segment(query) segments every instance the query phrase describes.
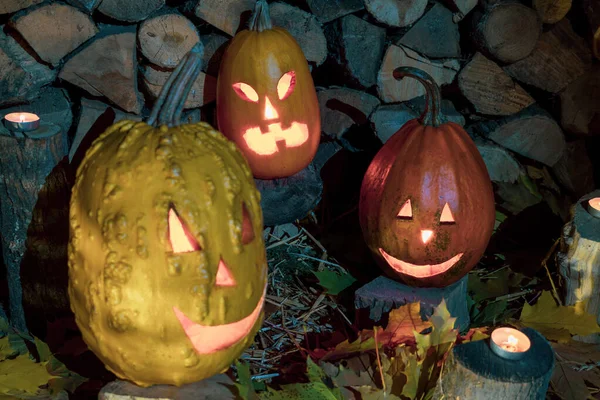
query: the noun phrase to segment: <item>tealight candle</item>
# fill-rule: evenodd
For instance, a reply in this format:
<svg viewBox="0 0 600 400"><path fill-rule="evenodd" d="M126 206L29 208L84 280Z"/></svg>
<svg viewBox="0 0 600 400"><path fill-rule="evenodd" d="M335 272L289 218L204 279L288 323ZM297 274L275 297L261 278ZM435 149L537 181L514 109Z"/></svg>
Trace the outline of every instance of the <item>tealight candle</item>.
<svg viewBox="0 0 600 400"><path fill-rule="evenodd" d="M597 218L600 218L600 197L596 197L589 200L587 209L589 213L593 216Z"/></svg>
<svg viewBox="0 0 600 400"><path fill-rule="evenodd" d="M40 118L36 114L24 112L18 112L14 113L11 113L4 116L4 124L9 131L27 132L35 130L39 128L40 122Z"/></svg>
<svg viewBox="0 0 600 400"><path fill-rule="evenodd" d="M505 327L498 328L493 331L490 338L490 346L492 351L497 355L503 358L511 360L517 360L522 358L531 347L530 339L523 333L516 329Z"/></svg>

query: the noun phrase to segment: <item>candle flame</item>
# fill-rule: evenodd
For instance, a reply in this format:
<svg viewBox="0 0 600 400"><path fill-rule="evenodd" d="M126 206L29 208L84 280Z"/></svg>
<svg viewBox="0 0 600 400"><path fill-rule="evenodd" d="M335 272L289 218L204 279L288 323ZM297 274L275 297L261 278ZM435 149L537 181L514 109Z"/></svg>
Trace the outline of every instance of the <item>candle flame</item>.
<svg viewBox="0 0 600 400"><path fill-rule="evenodd" d="M23 122L25 121L25 117L22 113L19 117L19 122Z"/></svg>
<svg viewBox="0 0 600 400"><path fill-rule="evenodd" d="M509 345L516 346L518 345L518 339L512 335L509 335L507 340Z"/></svg>
<svg viewBox="0 0 600 400"><path fill-rule="evenodd" d="M600 211L600 197L596 197L589 200L589 205L595 209Z"/></svg>

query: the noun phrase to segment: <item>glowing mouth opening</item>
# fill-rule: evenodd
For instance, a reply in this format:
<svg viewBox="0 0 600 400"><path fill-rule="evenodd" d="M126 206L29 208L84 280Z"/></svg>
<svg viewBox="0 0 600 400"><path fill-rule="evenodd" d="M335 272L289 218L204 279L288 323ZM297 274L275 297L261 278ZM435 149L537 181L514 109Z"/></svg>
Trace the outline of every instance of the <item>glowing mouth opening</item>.
<svg viewBox="0 0 600 400"><path fill-rule="evenodd" d="M215 326L207 326L195 323L176 307L173 307L174 312L186 334L197 353L202 355L211 354L230 347L236 344L248 335L259 317L264 303L266 292L266 285L263 293L254 310L246 317L236 322Z"/></svg>
<svg viewBox="0 0 600 400"><path fill-rule="evenodd" d="M273 123L268 125L268 132L262 133L260 127L249 128L243 135L244 140L250 149L260 155L270 155L278 152L277 141L285 141L287 147L296 147L300 146L308 140L309 134L307 125L302 123L293 122L289 128L283 129L280 123Z"/></svg>
<svg viewBox="0 0 600 400"><path fill-rule="evenodd" d="M435 276L444 273L457 263L460 260L464 253L460 253L449 259L441 263L432 265L428 264L424 265L419 265L406 262L398 259L388 254L382 248L378 248L380 253L391 267L397 272L418 278L423 278Z"/></svg>

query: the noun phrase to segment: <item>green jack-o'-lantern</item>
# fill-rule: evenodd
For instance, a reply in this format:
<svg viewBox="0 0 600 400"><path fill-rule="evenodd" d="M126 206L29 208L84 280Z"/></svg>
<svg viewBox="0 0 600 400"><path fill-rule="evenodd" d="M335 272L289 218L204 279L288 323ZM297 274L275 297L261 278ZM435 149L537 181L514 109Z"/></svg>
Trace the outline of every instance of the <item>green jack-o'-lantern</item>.
<svg viewBox="0 0 600 400"><path fill-rule="evenodd" d="M225 370L251 342L261 323L267 272L266 256L262 235L262 215L259 196L246 161L235 145L206 123L179 125L181 109L201 60L195 48L183 61L167 83L148 123L123 121L112 126L93 143L78 169L70 207L69 290L71 306L86 343L113 373L142 386L161 384L180 385L203 379Z"/></svg>
<svg viewBox="0 0 600 400"><path fill-rule="evenodd" d="M431 76L416 68L402 66L394 71L394 76L400 78L407 76L418 80L425 86L427 94L427 108L420 118L409 121L384 144L374 158L366 172L362 184L359 205L359 218L364 237L376 261L386 273L411 285L425 287L443 287L458 281L472 269L483 255L493 231L495 212L493 189L485 164L475 144L461 126L452 122L441 123L439 116L441 98L439 88Z"/></svg>

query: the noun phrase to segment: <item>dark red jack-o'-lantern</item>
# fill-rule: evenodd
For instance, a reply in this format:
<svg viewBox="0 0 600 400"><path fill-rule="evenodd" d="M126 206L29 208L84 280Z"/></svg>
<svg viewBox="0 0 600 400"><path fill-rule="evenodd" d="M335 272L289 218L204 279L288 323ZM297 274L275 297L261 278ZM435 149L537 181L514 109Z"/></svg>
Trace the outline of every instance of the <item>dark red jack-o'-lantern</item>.
<svg viewBox="0 0 600 400"><path fill-rule="evenodd" d="M431 76L415 68L403 67L395 70L394 75L398 80L405 76L417 79L424 84L427 94L427 108L420 118L409 121L384 144L371 163L362 183L359 207L360 224L366 241L377 262L387 274L414 286L444 287L457 281L472 269L484 253L492 233L495 217L495 208L492 185L485 164L474 143L461 126L451 122L441 124L439 120L440 98L439 89Z"/></svg>
<svg viewBox="0 0 600 400"><path fill-rule="evenodd" d="M295 174L307 166L312 160L317 150L320 138L320 119L318 102L313 82L305 56L294 38L284 29L272 26L266 1L258 0L249 29L242 31L233 38L222 59L217 84L217 114L219 130L237 145L245 156L255 177L262 179L282 178Z"/></svg>

